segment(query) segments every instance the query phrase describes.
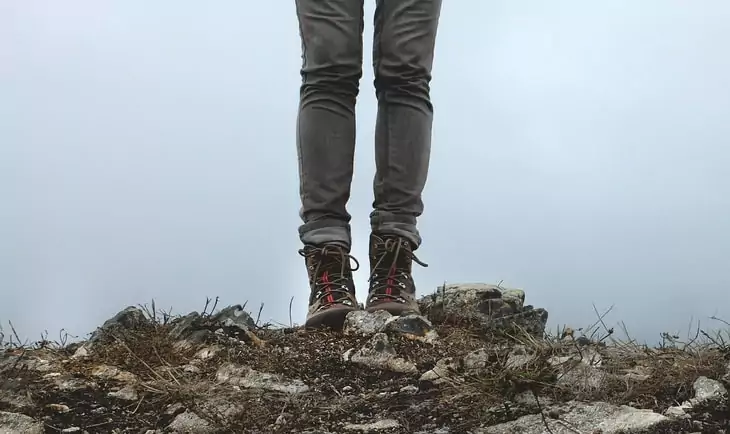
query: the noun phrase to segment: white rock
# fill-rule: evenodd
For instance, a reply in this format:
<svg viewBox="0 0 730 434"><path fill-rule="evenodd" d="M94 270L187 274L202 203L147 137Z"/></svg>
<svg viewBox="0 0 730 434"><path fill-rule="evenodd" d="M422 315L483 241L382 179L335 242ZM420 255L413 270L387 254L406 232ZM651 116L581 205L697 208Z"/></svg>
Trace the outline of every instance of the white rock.
<svg viewBox="0 0 730 434"><path fill-rule="evenodd" d="M71 359L77 360L78 359L84 359L89 357L89 352L85 345L83 345L78 348L77 349L71 357Z"/></svg>
<svg viewBox="0 0 730 434"><path fill-rule="evenodd" d="M213 431L211 424L194 413L187 411L176 416L175 418L168 426L168 430L182 434L188 434L207 433Z"/></svg>
<svg viewBox="0 0 730 434"><path fill-rule="evenodd" d="M343 332L346 334L371 335L381 332L385 329L386 324L390 319L395 318L389 312L382 310L374 312L370 312L362 310L359 310L348 313L343 328Z"/></svg>
<svg viewBox="0 0 730 434"><path fill-rule="evenodd" d="M618 406L602 402L586 403L573 402L561 407L562 413L559 421L549 418L543 419L540 414L534 414L521 417L516 420L477 430L477 434L510 434L518 432L525 434L536 434L546 432L544 423L547 423L554 434L572 434L576 432L600 432L604 434L621 434L631 432L654 432L649 430L659 427L671 419L649 410L642 410L626 406Z"/></svg>
<svg viewBox="0 0 730 434"><path fill-rule="evenodd" d="M108 396L118 399L122 400L131 401L135 401L139 398L137 392L134 387L128 385L115 392L108 393Z"/></svg>
<svg viewBox="0 0 730 434"><path fill-rule="evenodd" d="M99 365L92 371L91 375L95 377L108 380L111 379L127 383L135 383L138 381L137 376L133 374L126 371L121 370L117 367L106 365Z"/></svg>
<svg viewBox="0 0 730 434"><path fill-rule="evenodd" d="M220 367L215 375L218 382L246 388L263 389L281 392L291 394L297 394L307 392L310 388L300 380L288 380L279 375L275 374L260 372L245 366L229 363Z"/></svg>
<svg viewBox="0 0 730 434"><path fill-rule="evenodd" d="M693 388L695 392L694 400L698 403L704 403L708 401L719 401L727 399L728 392L724 385L718 381L701 376L693 383Z"/></svg>
<svg viewBox="0 0 730 434"><path fill-rule="evenodd" d="M30 417L22 414L0 411L0 433L5 434L44 434L44 427L42 423L37 421Z"/></svg>
<svg viewBox="0 0 730 434"><path fill-rule="evenodd" d="M221 348L218 346L214 346L212 347L207 347L200 350L194 355L195 358L201 360L207 360L212 358L219 352Z"/></svg>
<svg viewBox="0 0 730 434"><path fill-rule="evenodd" d="M343 354L343 360L377 369L410 374L418 372L415 364L397 356L388 339L387 335L383 333L377 333L373 337L364 347L357 351L350 349Z"/></svg>
<svg viewBox="0 0 730 434"><path fill-rule="evenodd" d="M361 431L368 432L384 430L398 428L402 425L396 420L392 419L384 419L375 422L364 424L349 424L344 426L344 429L348 431Z"/></svg>

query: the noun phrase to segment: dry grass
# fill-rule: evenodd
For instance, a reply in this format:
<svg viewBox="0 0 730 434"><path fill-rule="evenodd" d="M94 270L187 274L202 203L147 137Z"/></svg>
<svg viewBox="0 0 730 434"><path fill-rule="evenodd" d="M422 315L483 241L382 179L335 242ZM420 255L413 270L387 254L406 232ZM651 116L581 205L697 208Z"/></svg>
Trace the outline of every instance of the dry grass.
<svg viewBox="0 0 730 434"><path fill-rule="evenodd" d="M477 426L511 420L528 413L544 411L548 403L572 400L611 402L660 411L691 398L693 382L702 375L719 380L726 372L730 353L728 330L708 332L697 325L687 339L667 335L660 345L653 347L637 343L624 329L625 338L619 338L598 313L596 323L582 330L561 329L540 339L519 331L486 335L471 323L435 322L441 341L435 346L396 337L392 342L398 354L416 363L420 373L433 368L438 360L449 356L457 360L472 351L486 349L485 365L472 371L456 363L455 374L438 386L417 381L419 376L378 371L342 361L342 355L347 349L360 347L368 338L323 331L310 331L261 325L255 333L266 345L254 345L223 335L213 335L207 345L218 345L223 349L210 359L197 364L197 373L185 370L197 349L181 347L169 334L177 317L155 309L154 303L145 312L150 321L139 328L116 330L102 334L89 359L68 359L80 345L44 339L34 344L21 344L16 332L0 333L0 345L6 355L16 354L12 363L0 363L0 377L21 379L35 406L24 411L31 416L47 418L49 433L60 427L77 426L97 432L109 432L116 427L131 431L165 427L178 412L164 410L178 403L212 422L220 432L289 432L293 429L337 427L342 421L366 421L386 415L400 421L406 432L427 426L450 426L455 432L464 432ZM216 369L229 361L261 371L299 379L311 386L310 392L295 396L251 390L236 391L214 383ZM43 350L63 360L64 375L98 384L97 388L66 392L50 385L43 375L22 367L24 359ZM107 396L108 391L122 384L117 380L97 380L91 373L100 365L110 365L138 376L140 396L136 402L121 403ZM524 364L514 368L507 362L516 345L532 357ZM220 401L235 402L245 410L233 417L224 415ZM600 388L588 381L595 368L604 373ZM65 404L74 410L61 414L48 408L48 404ZM587 380L561 383L560 375ZM207 318L216 309L207 303L202 316ZM398 392L408 385L419 389L413 394ZM286 419L286 424L276 425L276 420ZM9 407L0 400L0 411ZM625 376L629 372L636 374L635 378Z"/></svg>

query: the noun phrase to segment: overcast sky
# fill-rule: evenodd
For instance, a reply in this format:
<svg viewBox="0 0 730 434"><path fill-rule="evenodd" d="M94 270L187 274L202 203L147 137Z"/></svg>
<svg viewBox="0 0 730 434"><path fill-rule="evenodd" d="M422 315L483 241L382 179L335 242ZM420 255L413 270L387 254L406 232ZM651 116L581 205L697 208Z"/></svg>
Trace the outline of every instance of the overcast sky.
<svg viewBox="0 0 730 434"><path fill-rule="evenodd" d="M294 296L293 321L303 322L308 291L297 231L299 202L294 129L299 90L300 44L293 1L0 1L0 322L12 320L21 334L35 338L45 328L53 336L63 327L81 337L124 306L155 301L179 314L202 309L207 296L220 296L222 305L247 302L254 311L264 302L262 319L289 323L288 300ZM709 315L730 317L730 252L730 148L730 3L724 0L513 1L444 1L432 83L435 117L432 162L420 227L424 240L418 256L431 266L414 270L421 295L445 282L491 282L525 289L528 303L548 309L551 325L587 326L595 320L592 304L603 310L615 304L607 323L625 322L634 336L652 341L663 331L686 333L691 319L716 329ZM350 211L354 218L354 253L365 266L356 275L361 300L366 294L368 217L372 200L374 104L371 52L373 1L366 2L364 75L357 110L359 135Z"/></svg>

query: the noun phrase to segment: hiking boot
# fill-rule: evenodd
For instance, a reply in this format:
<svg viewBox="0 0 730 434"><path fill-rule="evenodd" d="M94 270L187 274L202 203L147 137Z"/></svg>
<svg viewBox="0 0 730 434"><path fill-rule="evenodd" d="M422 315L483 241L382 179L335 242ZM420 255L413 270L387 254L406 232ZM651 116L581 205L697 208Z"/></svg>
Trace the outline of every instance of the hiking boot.
<svg viewBox="0 0 730 434"><path fill-rule="evenodd" d="M379 236L371 233L370 242L370 267L371 273L369 281L369 292L365 307L367 311L385 310L394 315L399 315L412 313L420 314L420 310L415 296L416 288L411 274L413 261L424 267L428 266L414 255L411 242L404 238L391 235Z"/></svg>
<svg viewBox="0 0 730 434"><path fill-rule="evenodd" d="M305 327L310 328L327 327L338 329L343 326L346 315L350 312L359 309L356 297L352 272L358 269L359 265L356 259L340 246L329 244L321 247L306 246L298 252L305 259L311 292L308 305L308 312ZM350 260L354 260L357 265L353 270L350 265Z"/></svg>

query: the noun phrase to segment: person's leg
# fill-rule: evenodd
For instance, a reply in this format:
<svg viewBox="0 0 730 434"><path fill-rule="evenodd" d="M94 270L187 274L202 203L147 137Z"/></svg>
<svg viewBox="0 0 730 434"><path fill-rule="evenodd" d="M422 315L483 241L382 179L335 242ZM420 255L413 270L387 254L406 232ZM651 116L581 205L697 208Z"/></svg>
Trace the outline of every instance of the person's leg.
<svg viewBox="0 0 730 434"><path fill-rule="evenodd" d="M411 275L413 252L422 242L417 226L417 219L423 212L422 194L427 178L430 156L433 109L430 98L430 85L435 43L442 0L377 0L373 57L378 108L375 138L376 172L374 180L374 199L371 220L372 233L370 251L371 272L370 293L367 304L370 309L386 308L394 313L416 309L415 290Z"/></svg>
<svg viewBox="0 0 730 434"><path fill-rule="evenodd" d="M302 56L300 100L297 122L297 144L299 168L301 207L300 214L303 224L298 228L301 241L306 245L321 245L327 243L337 243L349 250L351 244L350 223L351 216L346 209L350 194L355 146L355 106L362 70L363 0L296 0L296 5L302 45Z"/></svg>
<svg viewBox="0 0 730 434"><path fill-rule="evenodd" d="M347 313L358 308L349 256L351 243L350 216L346 209L350 194L355 146L355 104L362 72L363 0L295 0L302 44L302 56L300 100L297 122L297 145L299 168L302 224L299 228L299 236L305 247L299 251L305 258L310 286L309 308L305 327L328 326L338 328L342 323Z"/></svg>

